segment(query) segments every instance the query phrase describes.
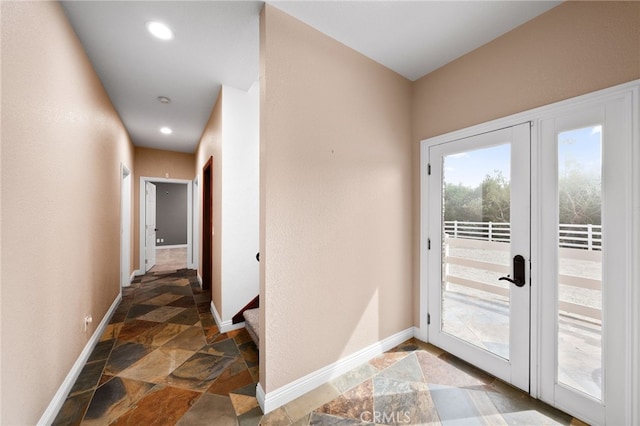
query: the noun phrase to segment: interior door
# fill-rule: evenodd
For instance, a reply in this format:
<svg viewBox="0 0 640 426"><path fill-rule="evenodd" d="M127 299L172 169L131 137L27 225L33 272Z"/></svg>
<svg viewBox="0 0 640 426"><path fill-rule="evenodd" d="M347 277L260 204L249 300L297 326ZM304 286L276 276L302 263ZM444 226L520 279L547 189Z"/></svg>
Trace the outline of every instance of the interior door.
<svg viewBox="0 0 640 426"><path fill-rule="evenodd" d="M524 390L529 391L530 251L530 122L519 125L428 147L429 174L428 181L428 259L429 339L436 345L505 381Z"/></svg>
<svg viewBox="0 0 640 426"><path fill-rule="evenodd" d="M156 186L150 182L146 182L145 189L146 193L145 202L146 203L145 210L145 272L149 271L156 263L156 234L157 230L156 225Z"/></svg>
<svg viewBox="0 0 640 426"><path fill-rule="evenodd" d="M212 283L212 274L213 234L214 230L213 225L213 158L211 156L203 168L202 191L203 191L202 200L202 244L201 248L202 252L202 287L205 291L211 289Z"/></svg>

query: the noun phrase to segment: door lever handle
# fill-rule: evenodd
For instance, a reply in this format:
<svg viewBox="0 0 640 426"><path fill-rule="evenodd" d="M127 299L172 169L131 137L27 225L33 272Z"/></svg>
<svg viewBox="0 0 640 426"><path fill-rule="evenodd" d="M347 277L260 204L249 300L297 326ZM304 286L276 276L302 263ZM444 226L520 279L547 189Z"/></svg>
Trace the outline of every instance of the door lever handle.
<svg viewBox="0 0 640 426"><path fill-rule="evenodd" d="M504 277L500 277L499 280L506 280L514 284L519 287L524 286L526 282L525 275L525 258L521 255L516 255L513 259L513 270L514 278L512 279L508 276Z"/></svg>

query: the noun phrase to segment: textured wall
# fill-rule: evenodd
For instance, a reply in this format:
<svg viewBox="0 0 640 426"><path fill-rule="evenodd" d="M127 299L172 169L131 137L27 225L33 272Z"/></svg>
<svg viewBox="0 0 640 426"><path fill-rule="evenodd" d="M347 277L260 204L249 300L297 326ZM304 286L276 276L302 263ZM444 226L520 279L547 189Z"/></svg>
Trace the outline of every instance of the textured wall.
<svg viewBox="0 0 640 426"><path fill-rule="evenodd" d="M560 5L491 42L427 75L414 83L413 119L415 140L423 139L526 110L640 78L640 2L579 2L571 1Z"/></svg>
<svg viewBox="0 0 640 426"><path fill-rule="evenodd" d="M2 413L0 425L36 424L108 309L119 293L120 231L120 196L121 162L133 171L133 149L125 130L73 31L57 2L2 2L2 168L2 293L1 297L2 311ZM91 314L94 320L87 332L83 330L84 317Z"/></svg>
<svg viewBox="0 0 640 426"><path fill-rule="evenodd" d="M411 82L267 4L261 20L261 273L261 304L264 317L260 353L260 384L269 392L383 339L412 326L411 297L411 209L412 205L411 152Z"/></svg>

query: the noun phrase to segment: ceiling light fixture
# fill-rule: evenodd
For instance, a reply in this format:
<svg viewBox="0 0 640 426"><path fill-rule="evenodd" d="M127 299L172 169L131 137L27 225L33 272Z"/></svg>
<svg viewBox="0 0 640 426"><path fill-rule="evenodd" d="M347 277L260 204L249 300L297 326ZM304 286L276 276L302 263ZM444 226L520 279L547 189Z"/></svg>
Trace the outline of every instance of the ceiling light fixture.
<svg viewBox="0 0 640 426"><path fill-rule="evenodd" d="M161 129L160 127L160 132L166 135L168 135L172 133L172 129L168 127L162 127Z"/></svg>
<svg viewBox="0 0 640 426"><path fill-rule="evenodd" d="M167 104L171 103L171 99L167 97L163 96L156 97L159 102L163 104Z"/></svg>
<svg viewBox="0 0 640 426"><path fill-rule="evenodd" d="M149 32L156 37L162 40L170 40L174 38L174 35L171 29L166 25L160 22L156 21L151 21L146 23L146 26Z"/></svg>

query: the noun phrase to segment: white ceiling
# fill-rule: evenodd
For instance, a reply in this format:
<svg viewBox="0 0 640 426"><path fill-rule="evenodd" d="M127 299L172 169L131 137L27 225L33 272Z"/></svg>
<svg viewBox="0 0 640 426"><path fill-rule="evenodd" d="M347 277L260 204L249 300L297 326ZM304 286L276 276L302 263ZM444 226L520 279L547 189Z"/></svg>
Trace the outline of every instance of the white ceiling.
<svg viewBox="0 0 640 426"><path fill-rule="evenodd" d="M559 4L559 1L323 1L269 1L276 7L413 81L475 49Z"/></svg>
<svg viewBox="0 0 640 426"><path fill-rule="evenodd" d="M259 13L264 3L259 1L63 1L62 5L135 145L184 152L194 152L222 84L247 91L259 76ZM268 1L274 6L408 78L415 80L501 35L557 5L560 1L300 1ZM162 41L154 38L146 31L145 22L159 20L170 26L176 36L172 41ZM173 135L161 135L158 129L163 126L172 127ZM157 101L157 96L167 96L173 101L167 105Z"/></svg>

